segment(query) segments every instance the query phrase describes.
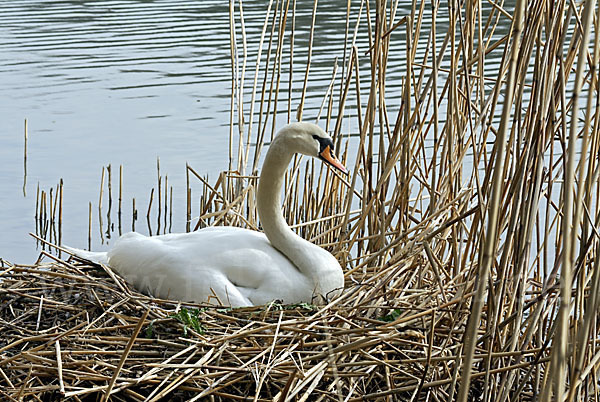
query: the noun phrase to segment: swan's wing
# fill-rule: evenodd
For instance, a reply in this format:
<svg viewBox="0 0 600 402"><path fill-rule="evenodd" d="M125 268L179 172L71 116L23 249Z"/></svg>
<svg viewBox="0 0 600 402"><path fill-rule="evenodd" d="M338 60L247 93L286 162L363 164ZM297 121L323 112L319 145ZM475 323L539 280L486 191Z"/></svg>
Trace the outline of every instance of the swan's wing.
<svg viewBox="0 0 600 402"><path fill-rule="evenodd" d="M97 264L108 264L108 257L106 252L95 252L74 248L64 245L61 246L74 255L78 257L83 259L88 260Z"/></svg>
<svg viewBox="0 0 600 402"><path fill-rule="evenodd" d="M309 286L307 281L287 258L271 246L264 234L244 229L227 227L205 228L196 232L148 237L135 233L124 234L108 254L110 266L123 276L139 290L158 297L186 301L221 303L227 305L240 306L265 303L274 299L283 299L288 296L297 298L299 292L307 293Z"/></svg>

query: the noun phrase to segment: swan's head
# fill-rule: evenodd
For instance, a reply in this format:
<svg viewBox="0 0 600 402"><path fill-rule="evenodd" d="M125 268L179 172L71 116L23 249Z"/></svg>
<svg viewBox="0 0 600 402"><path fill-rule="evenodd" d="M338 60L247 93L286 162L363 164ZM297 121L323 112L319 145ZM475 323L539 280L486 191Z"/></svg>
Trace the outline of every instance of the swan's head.
<svg viewBox="0 0 600 402"><path fill-rule="evenodd" d="M283 128L275 138L273 143L284 140L288 148L295 153L299 153L320 159L327 164L344 173L348 174L347 170L334 154L334 146L331 137L317 125L311 123L301 122L290 124Z"/></svg>

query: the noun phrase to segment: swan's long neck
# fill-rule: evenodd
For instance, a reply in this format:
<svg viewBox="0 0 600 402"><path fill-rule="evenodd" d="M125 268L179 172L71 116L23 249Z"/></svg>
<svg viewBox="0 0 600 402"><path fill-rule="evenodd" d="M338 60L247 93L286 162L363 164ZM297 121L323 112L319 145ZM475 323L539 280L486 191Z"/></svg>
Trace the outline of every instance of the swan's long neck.
<svg viewBox="0 0 600 402"><path fill-rule="evenodd" d="M283 142L275 140L271 145L264 161L259 183L257 195L257 207L260 219L264 232L273 246L289 258L302 273L314 279L318 276L318 270L322 267L319 260L326 251L295 234L289 227L283 216L281 205L281 191L286 170L294 154L288 150Z"/></svg>

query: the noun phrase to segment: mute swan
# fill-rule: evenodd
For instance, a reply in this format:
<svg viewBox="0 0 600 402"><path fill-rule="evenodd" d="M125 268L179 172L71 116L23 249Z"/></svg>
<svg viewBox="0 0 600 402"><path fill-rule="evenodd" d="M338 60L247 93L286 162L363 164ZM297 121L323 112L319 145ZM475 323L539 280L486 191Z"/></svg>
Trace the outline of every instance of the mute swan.
<svg viewBox="0 0 600 402"><path fill-rule="evenodd" d="M281 191L285 172L294 154L299 153L318 158L346 174L345 168L333 153L333 141L320 127L310 123L294 123L282 128L270 145L263 164L257 192L257 209L264 233L233 227L211 227L188 233L171 234L149 237L133 232L127 233L120 237L108 252L89 252L77 249L69 249L78 257L107 264L121 275L138 290L156 297L174 300L216 304L235 307L267 304L274 300L281 300L285 303L321 303L340 294L344 285L343 272L337 260L327 251L303 239L291 230L284 219L281 208Z"/></svg>

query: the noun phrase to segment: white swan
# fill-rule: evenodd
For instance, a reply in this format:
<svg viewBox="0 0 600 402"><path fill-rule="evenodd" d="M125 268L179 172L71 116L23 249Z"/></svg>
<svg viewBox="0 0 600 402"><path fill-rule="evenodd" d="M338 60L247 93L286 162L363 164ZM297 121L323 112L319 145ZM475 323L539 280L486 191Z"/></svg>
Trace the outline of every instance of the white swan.
<svg viewBox="0 0 600 402"><path fill-rule="evenodd" d="M274 300L281 300L285 303L321 303L340 294L344 285L343 272L337 260L327 251L301 238L290 229L283 217L280 197L284 174L294 154L299 153L318 158L347 174L346 168L334 157L332 139L319 127L310 123L293 123L283 128L273 140L266 155L261 172L257 194L257 209L264 233L233 227L210 227L193 232L149 237L131 232L120 237L109 252L91 252L75 249L69 249L77 256L94 261L108 264L138 290L156 297L174 300L216 304L235 307L265 304Z"/></svg>

